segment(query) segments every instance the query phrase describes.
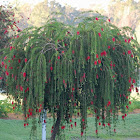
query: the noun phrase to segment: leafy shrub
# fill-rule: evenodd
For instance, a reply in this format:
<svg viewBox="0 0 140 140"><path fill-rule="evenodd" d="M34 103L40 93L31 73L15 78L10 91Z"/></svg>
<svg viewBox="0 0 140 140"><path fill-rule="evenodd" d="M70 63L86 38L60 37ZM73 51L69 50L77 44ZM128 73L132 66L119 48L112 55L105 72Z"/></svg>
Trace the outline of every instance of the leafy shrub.
<svg viewBox="0 0 140 140"><path fill-rule="evenodd" d="M140 101L134 98L133 99L131 102L131 105L129 107L129 112L131 112L136 109L140 109Z"/></svg>
<svg viewBox="0 0 140 140"><path fill-rule="evenodd" d="M21 105L16 103L13 103L12 105L11 101L10 103L8 99L4 100L0 100L0 117L7 117L7 114L10 113L21 113L22 112Z"/></svg>

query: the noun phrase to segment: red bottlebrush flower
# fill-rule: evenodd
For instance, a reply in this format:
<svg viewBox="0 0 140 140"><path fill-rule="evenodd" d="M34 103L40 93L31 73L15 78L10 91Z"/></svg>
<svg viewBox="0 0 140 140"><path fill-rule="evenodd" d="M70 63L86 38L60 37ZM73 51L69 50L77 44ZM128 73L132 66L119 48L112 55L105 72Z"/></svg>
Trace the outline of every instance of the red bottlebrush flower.
<svg viewBox="0 0 140 140"><path fill-rule="evenodd" d="M7 32L9 31L5 30L4 34L9 33Z"/></svg>
<svg viewBox="0 0 140 140"><path fill-rule="evenodd" d="M135 83L136 83L135 79L133 79L132 82Z"/></svg>
<svg viewBox="0 0 140 140"><path fill-rule="evenodd" d="M131 101L129 101L130 106L131 105Z"/></svg>
<svg viewBox="0 0 140 140"><path fill-rule="evenodd" d="M76 90L74 89L76 88L72 88L72 91Z"/></svg>
<svg viewBox="0 0 140 140"><path fill-rule="evenodd" d="M127 115L128 114L125 114L125 118Z"/></svg>
<svg viewBox="0 0 140 140"><path fill-rule="evenodd" d="M136 92L138 92L138 88L136 86Z"/></svg>
<svg viewBox="0 0 140 140"><path fill-rule="evenodd" d="M39 113L41 113L41 109L39 109Z"/></svg>
<svg viewBox="0 0 140 140"><path fill-rule="evenodd" d="M26 123L24 123L24 127L26 127Z"/></svg>
<svg viewBox="0 0 140 140"><path fill-rule="evenodd" d="M93 93L93 89L91 89L91 93Z"/></svg>
<svg viewBox="0 0 140 140"><path fill-rule="evenodd" d="M89 60L90 58L90 56L87 56L86 60Z"/></svg>
<svg viewBox="0 0 140 140"><path fill-rule="evenodd" d="M29 87L27 87L27 91L29 91Z"/></svg>
<svg viewBox="0 0 140 140"><path fill-rule="evenodd" d="M115 47L113 47L113 50L115 50Z"/></svg>
<svg viewBox="0 0 140 140"><path fill-rule="evenodd" d="M1 64L3 67L4 63L3 60Z"/></svg>
<svg viewBox="0 0 140 140"><path fill-rule="evenodd" d="M71 118L69 121L72 122Z"/></svg>
<svg viewBox="0 0 140 140"><path fill-rule="evenodd" d="M7 56L5 56L4 59L5 61L7 58Z"/></svg>
<svg viewBox="0 0 140 140"><path fill-rule="evenodd" d="M18 34L16 38L19 38L19 36Z"/></svg>
<svg viewBox="0 0 140 140"><path fill-rule="evenodd" d="M60 56L58 56L58 59L60 59Z"/></svg>
<svg viewBox="0 0 140 140"><path fill-rule="evenodd" d="M51 72L53 69L53 67L50 67Z"/></svg>
<svg viewBox="0 0 140 140"><path fill-rule="evenodd" d="M65 129L65 126L61 126L61 129Z"/></svg>
<svg viewBox="0 0 140 140"><path fill-rule="evenodd" d="M128 50L128 54L131 54L131 50Z"/></svg>
<svg viewBox="0 0 140 140"><path fill-rule="evenodd" d="M100 78L99 77L97 73L96 75L96 79Z"/></svg>
<svg viewBox="0 0 140 140"><path fill-rule="evenodd" d="M7 71L5 72L8 77L9 73L9 72Z"/></svg>
<svg viewBox="0 0 140 140"><path fill-rule="evenodd" d="M13 47L11 45L10 47L10 51L11 51Z"/></svg>
<svg viewBox="0 0 140 140"><path fill-rule="evenodd" d="M25 64L27 62L27 58L25 58Z"/></svg>
<svg viewBox="0 0 140 140"><path fill-rule="evenodd" d="M46 123L46 120L44 120L44 123Z"/></svg>
<svg viewBox="0 0 140 140"><path fill-rule="evenodd" d="M107 54L105 50L104 52L104 56L108 55Z"/></svg>
<svg viewBox="0 0 140 140"><path fill-rule="evenodd" d="M98 115L97 117L98 121L100 119Z"/></svg>
<svg viewBox="0 0 140 140"><path fill-rule="evenodd" d="M96 20L98 21L99 20L96 16Z"/></svg>
<svg viewBox="0 0 140 140"><path fill-rule="evenodd" d="M102 125L105 127L105 124Z"/></svg>
<svg viewBox="0 0 140 140"><path fill-rule="evenodd" d="M97 113L97 110L95 108L94 112Z"/></svg>
<svg viewBox="0 0 140 140"><path fill-rule="evenodd" d="M65 44L65 48L67 46L66 42Z"/></svg>
<svg viewBox="0 0 140 140"><path fill-rule="evenodd" d="M77 124L78 123L74 122L76 128L77 125Z"/></svg>
<svg viewBox="0 0 140 140"><path fill-rule="evenodd" d="M122 119L124 119L124 116L122 116Z"/></svg>
<svg viewBox="0 0 140 140"><path fill-rule="evenodd" d="M115 67L115 64L113 64L113 67Z"/></svg>
<svg viewBox="0 0 140 140"><path fill-rule="evenodd" d="M84 72L83 77L84 79L86 77Z"/></svg>
<svg viewBox="0 0 140 140"><path fill-rule="evenodd" d="M126 96L126 99L128 99L128 96Z"/></svg>
<svg viewBox="0 0 140 140"><path fill-rule="evenodd" d="M13 111L15 108L16 107L13 107Z"/></svg>
<svg viewBox="0 0 140 140"><path fill-rule="evenodd" d="M110 19L107 20L110 22Z"/></svg>
<svg viewBox="0 0 140 140"><path fill-rule="evenodd" d="M21 61L22 60L18 59L18 62L21 63Z"/></svg>
<svg viewBox="0 0 140 140"><path fill-rule="evenodd" d="M98 33L99 37L101 37L101 33Z"/></svg>
<svg viewBox="0 0 140 140"><path fill-rule="evenodd" d="M73 128L73 124L71 124L71 128Z"/></svg>
<svg viewBox="0 0 140 140"><path fill-rule="evenodd" d="M110 123L108 123L109 128L110 127Z"/></svg>
<svg viewBox="0 0 140 140"><path fill-rule="evenodd" d="M103 28L100 29L103 31Z"/></svg>
<svg viewBox="0 0 140 140"><path fill-rule="evenodd" d="M94 65L97 65L97 61L94 61Z"/></svg>
<svg viewBox="0 0 140 140"><path fill-rule="evenodd" d="M81 34L79 33L81 32L77 31L77 35Z"/></svg>
<svg viewBox="0 0 140 140"><path fill-rule="evenodd" d="M51 130L51 133L53 133L53 130Z"/></svg>
<svg viewBox="0 0 140 140"><path fill-rule="evenodd" d="M115 42L115 38L112 38L112 41Z"/></svg>
<svg viewBox="0 0 140 140"><path fill-rule="evenodd" d="M12 106L14 104L13 100L12 102Z"/></svg>
<svg viewBox="0 0 140 140"><path fill-rule="evenodd" d="M0 81L1 80L4 78L0 77Z"/></svg>
<svg viewBox="0 0 140 140"><path fill-rule="evenodd" d="M64 53L64 51L61 52Z"/></svg>
<svg viewBox="0 0 140 140"><path fill-rule="evenodd" d="M96 54L96 58L99 58L98 54Z"/></svg>
<svg viewBox="0 0 140 140"><path fill-rule="evenodd" d="M98 130L95 131L97 135L98 131Z"/></svg>
<svg viewBox="0 0 140 140"><path fill-rule="evenodd" d="M30 112L30 116L32 116L32 112Z"/></svg>
<svg viewBox="0 0 140 140"><path fill-rule="evenodd" d="M81 132L81 136L83 136L83 132Z"/></svg>
<svg viewBox="0 0 140 140"><path fill-rule="evenodd" d="M108 46L108 49L110 49L110 46Z"/></svg>
<svg viewBox="0 0 140 140"><path fill-rule="evenodd" d="M127 42L127 39L125 39L125 42Z"/></svg>
<svg viewBox="0 0 140 140"><path fill-rule="evenodd" d="M128 109L128 106L125 107Z"/></svg>
<svg viewBox="0 0 140 140"><path fill-rule="evenodd" d="M130 38L133 39L133 37Z"/></svg>
<svg viewBox="0 0 140 140"><path fill-rule="evenodd" d="M117 33L118 36L121 34Z"/></svg>
<svg viewBox="0 0 140 140"><path fill-rule="evenodd" d="M26 77L26 73L24 71L23 76L24 77Z"/></svg>
<svg viewBox="0 0 140 140"><path fill-rule="evenodd" d="M101 124L101 122L99 122L99 127Z"/></svg>
<svg viewBox="0 0 140 140"><path fill-rule="evenodd" d="M7 65L5 65L5 69L7 69Z"/></svg>
<svg viewBox="0 0 140 140"><path fill-rule="evenodd" d="M93 105L93 101L91 101L91 105Z"/></svg>
<svg viewBox="0 0 140 140"><path fill-rule="evenodd" d="M108 101L108 105L111 105L111 103L112 102Z"/></svg>
<svg viewBox="0 0 140 140"><path fill-rule="evenodd" d="M131 53L131 58L133 58L133 55Z"/></svg>
<svg viewBox="0 0 140 140"><path fill-rule="evenodd" d="M128 43L130 43L130 41L132 40L128 39Z"/></svg>
<svg viewBox="0 0 140 140"><path fill-rule="evenodd" d="M20 85L20 90L23 91L23 87L21 86Z"/></svg>
<svg viewBox="0 0 140 140"><path fill-rule="evenodd" d="M73 55L75 52L73 49L72 51Z"/></svg>
<svg viewBox="0 0 140 140"><path fill-rule="evenodd" d="M77 115L79 116L80 114L78 111Z"/></svg>
<svg viewBox="0 0 140 140"><path fill-rule="evenodd" d="M116 129L114 129L115 134L116 133Z"/></svg>
<svg viewBox="0 0 140 140"><path fill-rule="evenodd" d="M82 119L82 123L83 122L86 120Z"/></svg>
<svg viewBox="0 0 140 140"><path fill-rule="evenodd" d="M26 125L28 126L30 124L27 123Z"/></svg>

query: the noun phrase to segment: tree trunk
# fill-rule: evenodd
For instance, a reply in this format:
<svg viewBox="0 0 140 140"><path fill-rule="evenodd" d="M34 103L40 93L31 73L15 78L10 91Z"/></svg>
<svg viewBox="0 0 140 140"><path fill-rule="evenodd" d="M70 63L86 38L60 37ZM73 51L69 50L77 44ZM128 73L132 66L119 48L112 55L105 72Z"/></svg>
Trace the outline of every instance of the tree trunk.
<svg viewBox="0 0 140 140"><path fill-rule="evenodd" d="M46 111L47 110L43 109L42 118L42 140L46 140L46 120L47 116Z"/></svg>
<svg viewBox="0 0 140 140"><path fill-rule="evenodd" d="M59 128L61 120L60 110L59 112L58 110L57 115L57 119L53 130L52 135L50 140L55 140L56 135L59 133Z"/></svg>

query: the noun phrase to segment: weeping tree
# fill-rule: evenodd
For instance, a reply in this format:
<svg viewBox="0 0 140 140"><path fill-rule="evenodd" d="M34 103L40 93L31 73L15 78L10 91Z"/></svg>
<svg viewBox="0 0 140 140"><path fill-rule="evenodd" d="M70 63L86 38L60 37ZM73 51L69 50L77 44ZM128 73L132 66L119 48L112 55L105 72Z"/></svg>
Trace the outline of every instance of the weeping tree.
<svg viewBox="0 0 140 140"><path fill-rule="evenodd" d="M116 131L115 127L117 122L118 110L123 113L122 119L125 120L129 108L130 100L130 94L135 85L137 93L138 91L136 86L137 76L137 72L139 61L139 50L137 41L132 37L134 37L133 33L129 27L125 27L120 29L110 23L108 19L101 15L88 17L78 17L77 20L80 20L79 24L75 26L66 25L54 19L48 20L46 24L39 28L31 27L22 31L19 36L14 42L10 48L6 48L2 56L2 66L6 76L7 87L8 93L14 97L16 102L20 103L20 99L23 99L22 103L25 120L24 126L28 125L30 117L33 119L32 129L34 133L36 129L36 121L35 116L41 115L44 109L49 111L53 117L54 121L52 128L51 140L55 139L57 135L61 136L61 131L65 131L66 123L72 123L72 119L75 109L79 109L78 115L81 119L81 137L85 131L86 133L87 121L87 108L93 108L93 116L95 116L95 121L96 133L98 136L98 129L99 125L107 126L111 131L112 127ZM76 127L76 122L74 122L74 123Z"/></svg>

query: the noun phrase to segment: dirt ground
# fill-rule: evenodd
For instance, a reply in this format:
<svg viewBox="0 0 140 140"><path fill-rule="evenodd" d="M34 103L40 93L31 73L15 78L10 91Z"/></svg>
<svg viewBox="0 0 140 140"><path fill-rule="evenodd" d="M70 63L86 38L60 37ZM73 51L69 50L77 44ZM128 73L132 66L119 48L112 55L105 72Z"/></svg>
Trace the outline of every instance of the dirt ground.
<svg viewBox="0 0 140 140"><path fill-rule="evenodd" d="M17 120L24 120L24 116L21 114L10 113L9 112L8 117L2 118L0 119L4 119ZM136 109L132 112L128 113L129 114L136 114L140 113L140 109ZM88 117L92 117L94 115L88 115ZM50 114L47 114L47 117L50 117ZM118 114L121 115L121 113Z"/></svg>

